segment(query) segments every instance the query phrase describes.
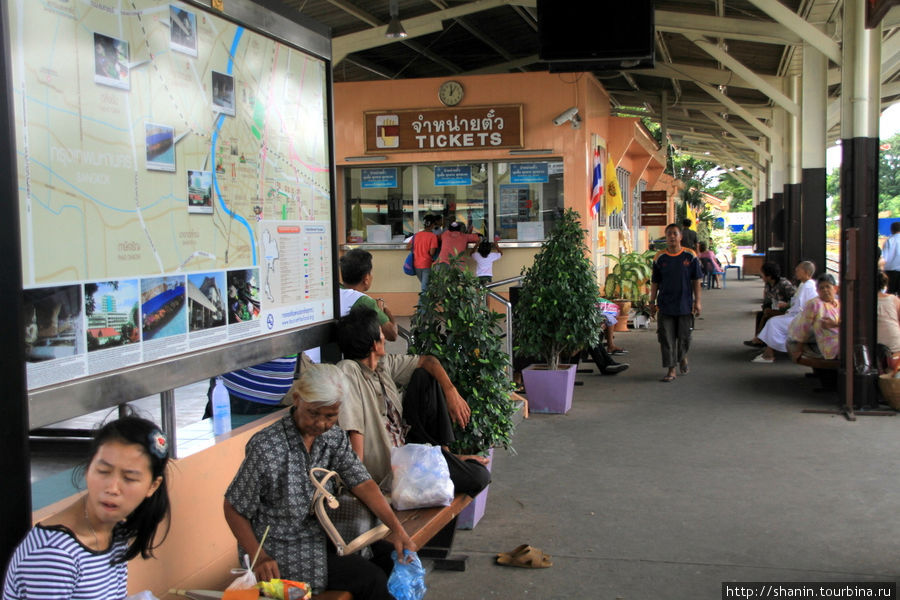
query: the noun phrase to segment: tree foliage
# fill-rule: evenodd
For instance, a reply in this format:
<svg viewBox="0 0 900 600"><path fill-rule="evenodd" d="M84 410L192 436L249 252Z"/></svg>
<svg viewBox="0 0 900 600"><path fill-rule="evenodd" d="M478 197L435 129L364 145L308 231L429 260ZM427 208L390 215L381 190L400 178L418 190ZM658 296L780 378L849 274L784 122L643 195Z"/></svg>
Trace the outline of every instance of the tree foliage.
<svg viewBox="0 0 900 600"><path fill-rule="evenodd" d="M549 237L543 244L532 265L524 269L520 295L515 312L516 341L524 355L541 357L551 369L558 369L562 352L571 353L597 343L601 320L595 305L599 294L593 265L587 257L587 249L577 212L569 208L557 221Z"/></svg>
<svg viewBox="0 0 900 600"><path fill-rule="evenodd" d="M427 289L420 297L418 309L411 322L412 334L409 349L412 354L430 354L437 357L462 396L467 400L471 411L469 423L464 430L454 424L455 442L450 446L454 452L462 454L483 453L494 447L509 448L514 425L512 419L515 408L509 397L514 387L505 369L509 366L509 357L502 345L505 335L500 323L504 316L489 309L485 302L485 288L472 273L455 267L450 269L434 270Z"/></svg>

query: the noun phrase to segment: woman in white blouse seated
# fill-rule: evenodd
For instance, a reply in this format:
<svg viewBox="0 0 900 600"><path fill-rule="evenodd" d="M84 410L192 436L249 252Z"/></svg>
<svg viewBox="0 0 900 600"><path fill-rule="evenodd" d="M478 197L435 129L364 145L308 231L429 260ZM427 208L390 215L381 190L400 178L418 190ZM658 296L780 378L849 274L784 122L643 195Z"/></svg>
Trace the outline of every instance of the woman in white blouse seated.
<svg viewBox="0 0 900 600"><path fill-rule="evenodd" d="M168 440L153 422L134 416L126 416L106 424L95 434L84 476L88 492L61 512L34 526L17 548L9 564L3 587L3 600L46 599L102 599L121 600L127 596L127 561L139 555L146 559L152 556L158 524L169 519L169 501L166 483L166 467L168 463Z"/></svg>
<svg viewBox="0 0 900 600"><path fill-rule="evenodd" d="M775 351L787 352L786 345L789 327L792 320L801 313L806 303L810 300L817 297L816 283L812 278L816 269L811 261L802 261L795 269L795 276L798 282L797 290L791 300L791 305L784 315L771 317L756 337L767 345L763 352L754 358L751 362L760 363L773 363L775 358Z"/></svg>

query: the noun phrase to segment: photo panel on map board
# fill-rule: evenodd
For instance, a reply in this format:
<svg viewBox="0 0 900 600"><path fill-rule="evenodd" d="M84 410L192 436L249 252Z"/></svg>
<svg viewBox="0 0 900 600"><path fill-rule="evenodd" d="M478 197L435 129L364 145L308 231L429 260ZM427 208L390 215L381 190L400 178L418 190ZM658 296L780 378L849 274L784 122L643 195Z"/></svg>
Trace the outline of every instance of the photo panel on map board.
<svg viewBox="0 0 900 600"><path fill-rule="evenodd" d="M94 32L94 82L101 84L127 90L130 89L129 68L130 58L129 43L98 32Z"/></svg>
<svg viewBox="0 0 900 600"><path fill-rule="evenodd" d="M198 273L187 275L187 287L189 330L192 332L217 328L225 325L227 321L226 310L226 299L225 272Z"/></svg>
<svg viewBox="0 0 900 600"><path fill-rule="evenodd" d="M174 5L170 5L170 49L195 57L198 57L197 21L195 13L189 11Z"/></svg>
<svg viewBox="0 0 900 600"><path fill-rule="evenodd" d="M203 214L213 214L213 192L212 171L187 170L187 181L188 213Z"/></svg>
<svg viewBox="0 0 900 600"><path fill-rule="evenodd" d="M187 330L187 318L185 276L167 276L141 279L141 309L142 333L144 341L186 334Z"/></svg>
<svg viewBox="0 0 900 600"><path fill-rule="evenodd" d="M83 307L81 297L81 284L23 290L25 323L25 356L27 362L33 363L62 358L66 358L85 353L87 344L84 332Z"/></svg>
<svg viewBox="0 0 900 600"><path fill-rule="evenodd" d="M87 323L86 339L88 352L118 347L136 343L140 341L139 285L137 280L119 280L84 284L84 300Z"/></svg>
<svg viewBox="0 0 900 600"><path fill-rule="evenodd" d="M260 315L260 306L258 276L258 268L232 270L227 272L227 281L228 323L231 324L249 321L258 320Z"/></svg>
<svg viewBox="0 0 900 600"><path fill-rule="evenodd" d="M215 71L211 71L212 88L212 103L213 111L231 116L235 116L235 100L234 77L227 74Z"/></svg>
<svg viewBox="0 0 900 600"><path fill-rule="evenodd" d="M148 170L175 172L175 130L170 126L146 122L145 126L146 154L146 166Z"/></svg>

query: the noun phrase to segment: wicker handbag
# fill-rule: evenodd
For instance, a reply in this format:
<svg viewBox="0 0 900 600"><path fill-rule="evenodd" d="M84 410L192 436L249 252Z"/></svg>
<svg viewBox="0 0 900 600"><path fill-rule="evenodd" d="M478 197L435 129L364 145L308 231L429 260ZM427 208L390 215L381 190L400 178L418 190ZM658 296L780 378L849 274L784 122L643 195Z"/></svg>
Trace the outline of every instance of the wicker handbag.
<svg viewBox="0 0 900 600"><path fill-rule="evenodd" d="M313 498L313 508L322 527L335 546L338 556L344 556L356 552L385 537L390 533L390 529L378 520L372 512L348 490L336 472L320 467L316 467L310 470L310 478L316 489ZM326 487L328 481L333 478L337 484L337 494L330 493Z"/></svg>

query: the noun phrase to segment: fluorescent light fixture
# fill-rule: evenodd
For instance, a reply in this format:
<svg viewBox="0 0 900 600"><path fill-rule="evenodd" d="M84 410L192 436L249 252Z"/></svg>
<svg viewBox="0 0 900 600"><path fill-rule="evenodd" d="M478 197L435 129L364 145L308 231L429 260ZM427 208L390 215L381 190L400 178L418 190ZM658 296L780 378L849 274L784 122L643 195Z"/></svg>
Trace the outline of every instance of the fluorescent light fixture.
<svg viewBox="0 0 900 600"><path fill-rule="evenodd" d="M523 155L546 154L550 154L554 153L552 149L515 149L509 151L509 155Z"/></svg>
<svg viewBox="0 0 900 600"><path fill-rule="evenodd" d="M367 162L382 161L387 160L388 157L383 155L374 155L372 156L353 156L345 157L345 162Z"/></svg>
<svg viewBox="0 0 900 600"><path fill-rule="evenodd" d="M385 35L387 38L400 39L407 37L408 35L401 23L398 16L398 4L397 0L390 0L389 6L390 20Z"/></svg>

